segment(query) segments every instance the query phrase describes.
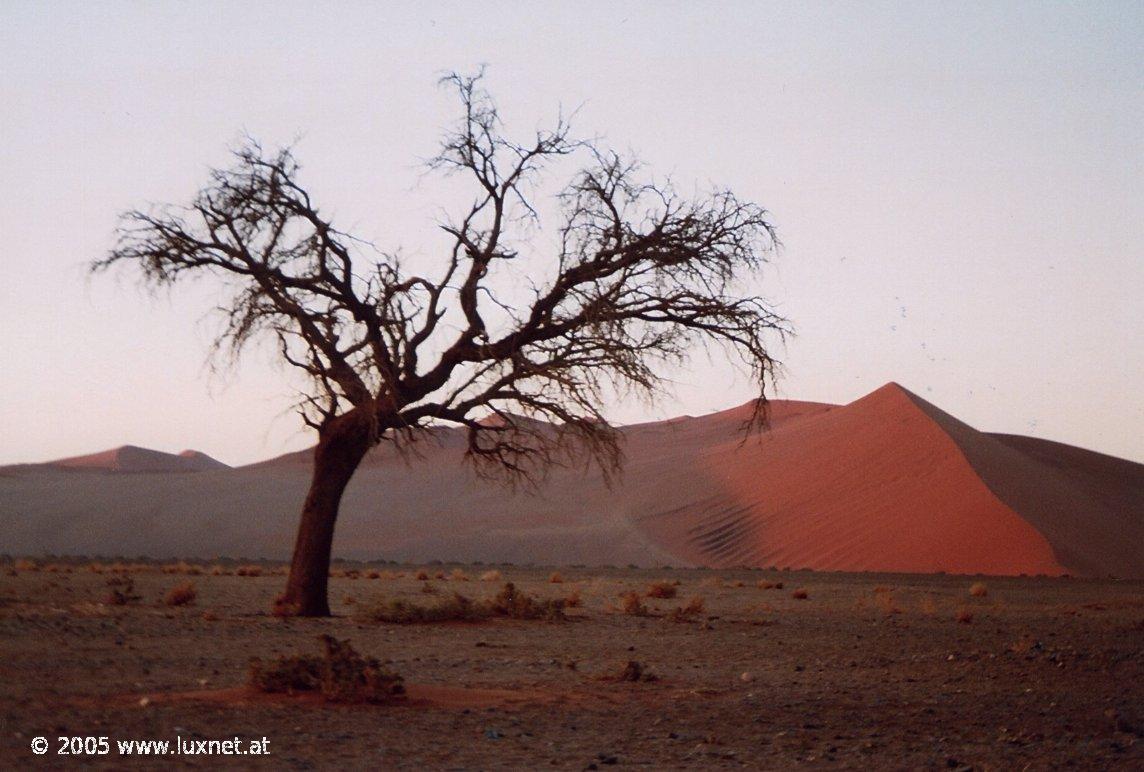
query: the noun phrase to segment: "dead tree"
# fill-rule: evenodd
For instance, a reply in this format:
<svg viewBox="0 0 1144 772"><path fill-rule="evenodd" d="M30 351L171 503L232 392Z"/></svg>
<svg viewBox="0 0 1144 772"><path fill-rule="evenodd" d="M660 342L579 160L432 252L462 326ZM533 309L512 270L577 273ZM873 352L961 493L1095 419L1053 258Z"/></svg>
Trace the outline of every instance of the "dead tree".
<svg viewBox="0 0 1144 772"><path fill-rule="evenodd" d="M166 286L195 275L210 274L231 290L217 347L237 355L249 341L269 336L285 361L309 377L301 404L304 421L317 432L311 487L304 502L287 585L278 603L279 614L328 615L327 580L339 501L366 452L383 440L407 443L441 425L467 426L467 457L480 468L527 478L554 464L593 458L607 474L621 465L619 435L600 410L606 395L622 388L654 396L662 382L662 365L684 361L697 344L722 344L742 360L759 390L753 426L765 420L765 398L778 366L770 351L787 324L763 299L743 292L741 280L755 272L777 245L766 211L723 190L690 197L646 178L639 164L590 142L575 141L564 119L521 144L510 139L479 77L452 75L442 81L459 94L463 114L429 167L468 180L475 196L464 216L440 224L449 239L435 272L409 273L395 255L383 253L339 230L322 214L298 179L299 166L289 149L268 153L252 140L236 151L233 166L215 171L190 205L124 213L115 248L92 269L134 264L152 286ZM504 275L535 233L538 177L560 156L583 159L551 207L559 216L552 254L528 264L532 281L523 302L505 300Z"/></svg>

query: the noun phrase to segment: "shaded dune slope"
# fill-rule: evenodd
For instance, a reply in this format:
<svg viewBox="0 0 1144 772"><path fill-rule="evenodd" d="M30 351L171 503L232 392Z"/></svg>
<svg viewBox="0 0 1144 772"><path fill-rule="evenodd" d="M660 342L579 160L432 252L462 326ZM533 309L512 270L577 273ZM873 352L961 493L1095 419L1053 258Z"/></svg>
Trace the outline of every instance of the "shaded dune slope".
<svg viewBox="0 0 1144 772"><path fill-rule="evenodd" d="M750 416L752 404L700 417L686 417L625 428L625 471L611 490L592 469L556 469L534 495L512 492L476 477L463 461L464 432L443 428L406 458L384 445L370 454L345 492L334 554L347 558L606 565L785 566L826 570L1144 576L1144 466L1049 441L979 432L893 383L846 406L784 400L770 403L770 431L744 439L738 430ZM299 508L311 474L309 450L233 470L193 451L176 456L127 446L104 454L0 470L0 552L111 555L288 557Z"/></svg>
<svg viewBox="0 0 1144 772"><path fill-rule="evenodd" d="M792 421L778 423L770 433L742 444L733 439L710 445L694 442L686 475L645 480L641 490L630 492L633 518L658 541L691 562L714 565L768 565L859 571L1026 573L1060 574L1064 571L1047 540L1032 525L999 500L979 478L955 442L895 383L848 405L809 412Z"/></svg>

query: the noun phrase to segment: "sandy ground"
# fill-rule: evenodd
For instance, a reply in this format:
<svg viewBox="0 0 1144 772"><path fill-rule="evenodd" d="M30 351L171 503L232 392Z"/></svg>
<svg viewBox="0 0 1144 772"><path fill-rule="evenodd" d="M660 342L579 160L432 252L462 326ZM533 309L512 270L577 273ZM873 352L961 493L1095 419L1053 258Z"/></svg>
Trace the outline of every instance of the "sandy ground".
<svg viewBox="0 0 1144 772"><path fill-rule="evenodd" d="M509 621L402 626L359 622L354 611L385 596L430 603L454 591L476 598L492 596L501 584L477 579L489 566L463 566L470 579L415 580L414 569L389 566L380 578L335 578L331 596L339 617L326 620L281 620L267 614L282 577L184 576L152 570L132 576L140 600L124 607L105 605L109 574L6 570L0 577L0 757L5 768L73 767L81 761L107 767L193 765L290 768L469 769L512 768L793 768L1144 769L1144 583L1088 580L770 572L561 569L564 583L549 583L550 570L499 566L502 575L537 596L562 597L578 589L584 603L563 622ZM347 640L360 651L386 660L411 686L406 704L346 707L303 698L268 698L243 691L249 657L315 651L322 632ZM121 757L117 739L228 739L268 739L268 757L166 756L160 761ZM651 616L618 612L619 595L663 578L680 582L675 600L646 600ZM56 755L59 737L109 737L110 754L80 758ZM635 684L603 680L635 659L659 679ZM704 598L706 613L688 622L671 621L665 614L695 594ZM160 600L172 586L190 580L199 594L191 606L167 607ZM30 748L36 736L49 737L49 753L36 757ZM968 593L975 580L988 586L983 598ZM761 589L758 581L783 582L783 589Z"/></svg>

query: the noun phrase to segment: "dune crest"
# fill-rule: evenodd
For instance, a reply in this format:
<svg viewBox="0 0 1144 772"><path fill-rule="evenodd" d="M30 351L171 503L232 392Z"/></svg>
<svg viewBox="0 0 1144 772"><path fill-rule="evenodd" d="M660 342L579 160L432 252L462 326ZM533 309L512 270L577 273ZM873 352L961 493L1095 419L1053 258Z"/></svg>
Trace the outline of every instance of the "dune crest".
<svg viewBox="0 0 1144 772"><path fill-rule="evenodd" d="M624 427L625 471L612 489L591 468L556 468L531 496L477 478L464 460L465 430L442 427L404 456L385 443L369 455L345 492L334 554L348 558L607 565L771 566L828 570L1144 577L1144 465L1044 440L979 432L893 382L845 406L780 399L769 403L767 431L744 437L741 430L754 412L754 402L714 413ZM289 557L298 511L310 479L310 449L233 470L195 450L176 455L126 446L97 454L0 470L0 550L12 553Z"/></svg>

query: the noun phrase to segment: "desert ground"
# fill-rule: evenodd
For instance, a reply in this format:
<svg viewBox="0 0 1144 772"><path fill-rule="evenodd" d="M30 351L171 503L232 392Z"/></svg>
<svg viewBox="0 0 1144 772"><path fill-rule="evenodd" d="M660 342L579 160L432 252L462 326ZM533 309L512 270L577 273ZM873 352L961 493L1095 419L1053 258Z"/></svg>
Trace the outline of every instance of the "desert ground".
<svg viewBox="0 0 1144 772"><path fill-rule="evenodd" d="M268 611L283 582L281 565L143 564L44 563L8 562L0 576L0 751L7 767L227 766L306 769L331 767L395 769L602 768L615 765L662 769L681 768L1144 769L1144 582L1064 578L822 573L789 571L544 568L503 565L338 565L330 582L335 618L310 620L274 618ZM405 678L406 694L386 704L331 703L312 693L266 694L247 686L250 659L316 653L321 634L344 640ZM372 621L371 611L395 599L430 607L461 594L476 601L493 597L508 581L536 599L572 599L561 620L501 620L405 624ZM228 757L185 754L129 759L119 753L116 740L236 738L267 741L268 756ZM111 740L107 755L59 756L60 737L102 737ZM36 736L50 739L46 755L31 752ZM171 595L172 589L190 582L194 592Z"/></svg>

